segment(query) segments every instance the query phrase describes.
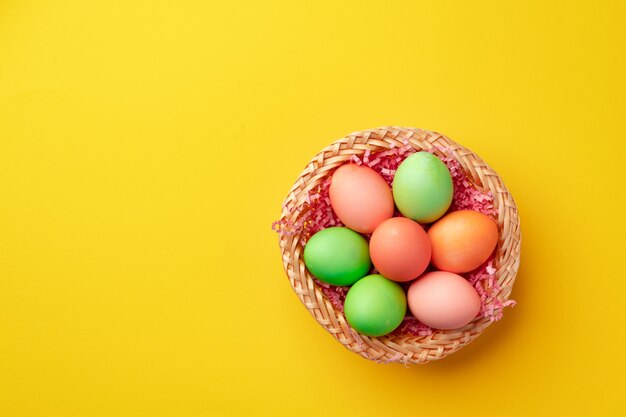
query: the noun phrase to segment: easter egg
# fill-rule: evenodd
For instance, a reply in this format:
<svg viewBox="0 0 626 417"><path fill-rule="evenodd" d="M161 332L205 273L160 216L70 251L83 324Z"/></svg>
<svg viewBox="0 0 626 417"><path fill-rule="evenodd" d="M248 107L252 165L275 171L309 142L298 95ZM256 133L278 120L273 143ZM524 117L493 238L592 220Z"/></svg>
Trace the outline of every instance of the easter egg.
<svg viewBox="0 0 626 417"><path fill-rule="evenodd" d="M344 310L347 321L357 332L369 336L382 336L389 333L398 327L404 318L406 311L406 296L402 288L396 283L377 274L366 276L354 284L347 293L344 305Z"/></svg>
<svg viewBox="0 0 626 417"><path fill-rule="evenodd" d="M449 330L463 327L474 319L479 312L481 303L479 295L471 284L463 277L453 273L440 271L433 271L423 275L410 285L407 295L408 305L411 312L419 321L435 329Z"/></svg>
<svg viewBox="0 0 626 417"><path fill-rule="evenodd" d="M305 246L303 256L306 267L315 277L329 284L348 287L367 274L371 266L367 240L362 236L346 227L332 227L320 231L312 236Z"/></svg>
<svg viewBox="0 0 626 417"><path fill-rule="evenodd" d="M488 216L479 212L470 210L460 210L448 214L432 225L428 232L432 246L432 262L437 269L458 273L468 272L478 267L487 260L497 245L498 237L498 229L496 223Z"/></svg>
<svg viewBox="0 0 626 417"><path fill-rule="evenodd" d="M386 220L376 228L370 239L370 256L373 263L380 274L389 279L400 282L412 280L422 274L427 267L431 257L431 244L427 234L421 226L413 220L402 217L395 217Z"/></svg>
<svg viewBox="0 0 626 417"><path fill-rule="evenodd" d="M433 154L426 152L418 152L406 158L399 166L395 174L393 182L393 197L398 210L405 216L421 223L429 223L435 221L447 211L452 201L453 195L453 184L450 172L444 163Z"/></svg>
<svg viewBox="0 0 626 417"><path fill-rule="evenodd" d="M339 167L332 175L329 190L329 196L332 209L344 225L360 233L369 234L383 221L393 216L394 210L394 203L391 189L382 177L371 168L350 163Z"/></svg>

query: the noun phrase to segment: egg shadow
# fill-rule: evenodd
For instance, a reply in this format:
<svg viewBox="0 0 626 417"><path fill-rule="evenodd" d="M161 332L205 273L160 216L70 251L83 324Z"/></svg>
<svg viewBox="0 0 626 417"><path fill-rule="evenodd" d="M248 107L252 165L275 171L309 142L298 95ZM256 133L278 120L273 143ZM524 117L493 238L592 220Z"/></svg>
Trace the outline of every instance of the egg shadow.
<svg viewBox="0 0 626 417"><path fill-rule="evenodd" d="M412 372L424 374L434 373L441 374L456 374L465 368L473 366L482 361L486 360L505 344L519 329L524 318L522 309L514 306L505 308L503 318L487 327L482 334L469 344L443 359L419 365L408 365ZM528 299L527 295L531 285L528 280L529 274L526 264L522 261L520 265L512 293L510 298L521 303Z"/></svg>

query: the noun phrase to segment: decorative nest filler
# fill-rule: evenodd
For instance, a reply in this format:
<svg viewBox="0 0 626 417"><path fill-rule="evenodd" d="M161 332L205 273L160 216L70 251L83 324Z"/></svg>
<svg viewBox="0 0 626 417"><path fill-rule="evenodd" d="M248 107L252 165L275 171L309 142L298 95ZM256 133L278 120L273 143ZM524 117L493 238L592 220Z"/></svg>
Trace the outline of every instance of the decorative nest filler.
<svg viewBox="0 0 626 417"><path fill-rule="evenodd" d="M502 309L515 303L509 299L519 265L521 235L517 207L501 178L476 154L441 134L422 129L395 127L382 127L353 133L332 143L312 158L300 175L285 199L281 217L273 226L278 233L284 267L293 290L310 313L334 338L348 349L367 359L379 362L424 363L443 358L473 341L492 323L502 317ZM493 255L484 265L468 274L463 274L475 288L481 297L481 310L478 316L466 326L453 330L439 330L428 328L408 314L403 323L390 334L380 337L369 337L360 334L350 327L343 312L343 300L349 288L332 286L318 280L308 272L303 259L303 249L309 237L323 228L342 225L332 211L328 197L329 179L336 168L350 162L367 165L377 171L390 185L398 165L409 155L419 151L431 152L443 160L451 171L455 187L454 198L450 211L461 209L473 209L489 215L496 221L499 233L499 241Z"/></svg>

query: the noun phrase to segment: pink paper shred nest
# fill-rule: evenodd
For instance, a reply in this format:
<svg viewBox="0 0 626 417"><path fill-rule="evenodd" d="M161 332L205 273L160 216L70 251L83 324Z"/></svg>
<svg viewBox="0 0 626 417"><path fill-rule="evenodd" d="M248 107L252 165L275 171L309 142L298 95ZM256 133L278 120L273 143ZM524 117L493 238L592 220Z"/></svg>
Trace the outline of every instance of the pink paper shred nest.
<svg viewBox="0 0 626 417"><path fill-rule="evenodd" d="M318 188L309 192L306 201L299 207L284 206L285 210L290 213L297 213L297 221L292 223L283 218L272 224L272 230L285 235L292 235L300 233L303 246L312 235L325 228L342 225L332 209L329 197L330 175ZM493 217L498 213L493 204L493 196L490 191L483 191L475 187L467 177L457 160L449 156L439 157L446 165L451 173L454 185L454 196L449 212L459 210L474 210ZM503 307L513 306L517 303L512 300L501 302L495 295L500 289L495 274L492 257L475 270L464 275L477 291L481 299L481 308L478 318L487 317L491 322L501 319ZM367 150L361 159L354 154L350 162L370 167L381 175L390 186L398 166L404 159L416 151L406 142L403 146L372 154ZM408 312L401 325L391 334L396 335L426 336L433 333L433 329L420 322ZM343 306L349 287L334 286L315 279L316 283L329 300L335 309L343 312ZM445 155L446 149L437 149Z"/></svg>

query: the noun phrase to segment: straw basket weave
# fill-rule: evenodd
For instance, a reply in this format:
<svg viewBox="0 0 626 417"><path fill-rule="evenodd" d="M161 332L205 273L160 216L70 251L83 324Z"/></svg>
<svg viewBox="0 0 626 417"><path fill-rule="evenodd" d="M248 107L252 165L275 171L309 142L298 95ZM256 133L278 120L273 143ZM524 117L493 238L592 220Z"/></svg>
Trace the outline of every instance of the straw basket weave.
<svg viewBox="0 0 626 417"><path fill-rule="evenodd" d="M373 153L408 144L417 151L430 150L439 155L441 149L445 149L446 154L456 159L475 186L493 193L499 231L499 239L494 260L497 282L500 288L493 296L503 303L509 298L519 265L520 247L520 231L518 213L515 203L499 176L475 154L441 134L421 129L394 127L384 127L376 129L356 132L336 141L322 150L311 160L295 183L284 202L282 220L296 222L297 211L292 208L301 206L307 199L308 192L317 188L337 167L350 160L353 155L361 156L368 150ZM431 335L423 336L404 335L400 336L392 334L381 337L369 337L359 334L349 326L343 312L336 310L306 269L302 256L303 250L300 233L280 235L279 241L284 267L294 291L313 317L335 338L348 349L368 359L382 362L423 363L443 358L466 345L480 335L492 321L486 317L478 318L461 329L444 331L436 329Z"/></svg>

